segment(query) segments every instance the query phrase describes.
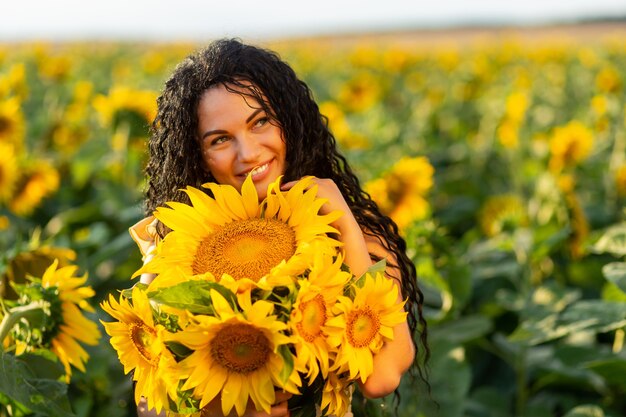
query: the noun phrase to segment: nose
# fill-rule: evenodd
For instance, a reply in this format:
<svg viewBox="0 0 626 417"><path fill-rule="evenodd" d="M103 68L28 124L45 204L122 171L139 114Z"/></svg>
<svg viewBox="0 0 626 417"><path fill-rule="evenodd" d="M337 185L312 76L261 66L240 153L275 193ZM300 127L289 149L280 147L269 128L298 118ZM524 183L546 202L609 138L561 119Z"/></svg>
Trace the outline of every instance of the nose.
<svg viewBox="0 0 626 417"><path fill-rule="evenodd" d="M261 154L261 147L259 143L255 138L250 135L244 135L238 142L238 154L240 161L245 162L257 162Z"/></svg>

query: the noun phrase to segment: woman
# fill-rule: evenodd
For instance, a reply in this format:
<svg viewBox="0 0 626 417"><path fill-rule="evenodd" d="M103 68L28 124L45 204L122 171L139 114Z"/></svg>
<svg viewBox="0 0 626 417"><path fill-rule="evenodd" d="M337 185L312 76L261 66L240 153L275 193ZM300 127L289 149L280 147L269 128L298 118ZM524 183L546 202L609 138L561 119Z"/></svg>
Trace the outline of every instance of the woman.
<svg viewBox="0 0 626 417"><path fill-rule="evenodd" d="M150 157L146 170L148 181L146 208L148 215L168 201L188 202L186 195L179 190L189 185L198 188L208 181L231 185L240 190L247 175L251 175L260 200L265 198L268 184L284 174L282 189L287 190L302 176L314 176L319 196L328 200L321 210L321 214L337 210L345 213L333 225L339 232L345 254L345 262L356 276L362 275L376 260L387 259L386 275L398 284L398 302L407 299L408 321L394 328L394 340L386 344L374 359L374 373L358 387L366 397L375 398L390 394L398 387L402 375L413 366L423 376L422 370L415 358L416 344L428 355L426 340L426 324L422 314L422 294L417 285L415 267L405 253L405 243L398 233L396 225L379 211L378 207L363 190L344 157L337 151L335 139L327 126L327 119L321 115L310 90L275 53L234 40L219 40L183 61L175 70L158 101L158 113L153 125L149 147ZM152 246L169 232L165 226L150 216L131 228L131 233L146 255ZM288 416L287 403L289 395L278 394L271 411L271 416ZM248 407L249 415L268 415ZM153 277L143 275L142 282L148 282Z"/></svg>

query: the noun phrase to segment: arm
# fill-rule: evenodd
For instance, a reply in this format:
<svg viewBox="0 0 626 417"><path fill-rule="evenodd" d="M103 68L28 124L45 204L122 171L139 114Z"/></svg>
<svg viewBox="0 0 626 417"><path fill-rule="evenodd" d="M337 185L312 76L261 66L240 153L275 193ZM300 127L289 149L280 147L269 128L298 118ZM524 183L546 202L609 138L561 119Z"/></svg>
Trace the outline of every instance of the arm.
<svg viewBox="0 0 626 417"><path fill-rule="evenodd" d="M146 284L150 284L154 279L156 275L155 274L143 273L140 277L140 282ZM145 257L143 263L144 265L154 258L153 249L154 251L155 245L156 244L152 244L149 248L148 253Z"/></svg>
<svg viewBox="0 0 626 417"><path fill-rule="evenodd" d="M401 277L396 265L396 258L385 249L379 237L370 236L364 234L337 186L331 179L315 179L318 186L318 197L325 198L329 201L319 210L322 215L338 209L344 213L333 225L340 233L339 239L343 244L345 255L344 261L356 276L363 275L372 264L371 254L387 260L386 276L396 282L398 291L398 303L403 302L400 290ZM401 377L409 368L413 362L415 355L415 349L408 324L404 322L394 328L394 339L385 343L383 347L374 357L374 371L363 385L359 380L359 386L364 396L371 398L377 398L385 396L393 392L399 385ZM295 182L283 184L283 189L289 189Z"/></svg>
<svg viewBox="0 0 626 417"><path fill-rule="evenodd" d="M153 281L156 276L155 274L150 274L144 273L139 277L139 281L143 284L149 284ZM144 265L151 261L154 256L153 251L155 246L153 243L148 251L148 255L144 258L143 263Z"/></svg>

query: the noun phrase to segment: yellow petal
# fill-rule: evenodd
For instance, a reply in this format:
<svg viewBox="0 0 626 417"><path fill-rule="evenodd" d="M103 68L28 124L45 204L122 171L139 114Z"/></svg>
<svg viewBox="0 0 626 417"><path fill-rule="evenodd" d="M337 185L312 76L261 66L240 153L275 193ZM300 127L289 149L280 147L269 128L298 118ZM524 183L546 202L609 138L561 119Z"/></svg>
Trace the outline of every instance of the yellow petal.
<svg viewBox="0 0 626 417"><path fill-rule="evenodd" d="M257 216L259 208L258 199L258 195L256 189L252 180L252 176L248 175L245 180L242 187L242 197L245 213L246 211L247 218L253 218Z"/></svg>

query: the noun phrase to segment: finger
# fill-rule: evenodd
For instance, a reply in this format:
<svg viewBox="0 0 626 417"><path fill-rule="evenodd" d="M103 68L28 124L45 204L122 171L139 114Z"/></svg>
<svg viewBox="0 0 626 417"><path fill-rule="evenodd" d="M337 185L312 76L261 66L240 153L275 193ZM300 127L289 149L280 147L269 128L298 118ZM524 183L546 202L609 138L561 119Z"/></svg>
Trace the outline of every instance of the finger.
<svg viewBox="0 0 626 417"><path fill-rule="evenodd" d="M309 190L312 186L316 185L320 186L318 185L330 180L326 179L321 179L314 176L306 176L308 179L309 177L313 179L313 184L309 185L305 189ZM285 191L290 189L297 183L302 179L298 180L292 181L282 184L281 185L281 191Z"/></svg>
<svg viewBox="0 0 626 417"><path fill-rule="evenodd" d="M277 404L281 402L289 400L293 395L291 393L283 391L276 391L275 394L275 404Z"/></svg>
<svg viewBox="0 0 626 417"><path fill-rule="evenodd" d="M298 181L291 181L283 184L281 184L280 188L282 191L286 191L292 188Z"/></svg>
<svg viewBox="0 0 626 417"><path fill-rule="evenodd" d="M270 412L271 417L288 417L290 414L287 401L283 401L271 407L271 414Z"/></svg>

